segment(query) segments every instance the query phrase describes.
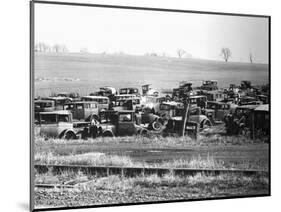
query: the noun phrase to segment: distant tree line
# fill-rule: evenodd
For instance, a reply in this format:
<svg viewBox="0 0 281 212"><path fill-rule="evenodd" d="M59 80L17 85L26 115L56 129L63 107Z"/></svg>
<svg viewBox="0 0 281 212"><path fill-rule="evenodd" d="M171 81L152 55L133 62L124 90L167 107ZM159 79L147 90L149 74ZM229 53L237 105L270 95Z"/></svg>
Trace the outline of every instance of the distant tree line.
<svg viewBox="0 0 281 212"><path fill-rule="evenodd" d="M61 44L59 44L49 45L43 42L39 42L35 44L35 52L53 52L57 53L62 52L68 52L68 50L66 46L67 45Z"/></svg>

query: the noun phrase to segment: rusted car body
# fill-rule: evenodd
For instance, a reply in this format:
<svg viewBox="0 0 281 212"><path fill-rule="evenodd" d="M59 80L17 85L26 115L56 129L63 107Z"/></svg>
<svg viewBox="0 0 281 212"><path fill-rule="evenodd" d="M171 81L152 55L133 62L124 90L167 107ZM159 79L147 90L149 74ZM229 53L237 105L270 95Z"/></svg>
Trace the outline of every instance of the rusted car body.
<svg viewBox="0 0 281 212"><path fill-rule="evenodd" d="M205 108L206 106L207 101L207 97L203 95L198 95L194 96L190 96L188 99L189 104L192 106L196 106L201 108Z"/></svg>
<svg viewBox="0 0 281 212"><path fill-rule="evenodd" d="M254 109L254 128L255 134L253 135L259 135L257 136L265 135L269 135L270 133L270 122L269 105L267 104L263 104L265 105L261 105Z"/></svg>
<svg viewBox="0 0 281 212"><path fill-rule="evenodd" d="M87 101L82 102L75 102L64 105L64 110L68 110L71 111L74 120L84 120L89 121L91 117L91 116L95 115L98 116L99 114L98 104L97 102Z"/></svg>
<svg viewBox="0 0 281 212"><path fill-rule="evenodd" d="M167 101L167 98L165 97L149 96L142 96L141 99L141 106L143 109L144 110L148 111L154 114L158 112L159 110L160 105L162 102Z"/></svg>
<svg viewBox="0 0 281 212"><path fill-rule="evenodd" d="M101 111L108 110L109 108L109 106L110 102L108 97L102 96L83 96L82 98L81 96L81 101L92 102L97 102L98 104L98 108L99 112Z"/></svg>
<svg viewBox="0 0 281 212"><path fill-rule="evenodd" d="M240 98L238 104L239 106L246 105L259 105L263 104L263 102L259 100L255 97L247 96L243 96L241 97Z"/></svg>
<svg viewBox="0 0 281 212"><path fill-rule="evenodd" d="M222 122L227 114L229 113L231 109L234 110L237 105L226 103L220 102L208 101L207 104L205 111L205 115L214 123Z"/></svg>
<svg viewBox="0 0 281 212"><path fill-rule="evenodd" d="M130 88L123 88L119 89L119 94L121 95L125 94L129 94L140 95L139 92L138 88L128 87Z"/></svg>
<svg viewBox="0 0 281 212"><path fill-rule="evenodd" d="M39 118L39 113L42 112L50 112L55 110L56 109L55 106L55 102L51 100L35 100L34 103L35 116L35 120L38 120Z"/></svg>
<svg viewBox="0 0 281 212"><path fill-rule="evenodd" d="M111 102L112 104L112 108L117 111L128 110L132 110L136 111L136 112L141 110L141 98L133 94L123 94L121 95L116 95Z"/></svg>
<svg viewBox="0 0 281 212"><path fill-rule="evenodd" d="M203 81L202 86L200 88L203 90L211 91L212 90L218 90L217 81L215 80L206 80L208 81Z"/></svg>
<svg viewBox="0 0 281 212"><path fill-rule="evenodd" d="M102 119L99 128L100 135L105 136L127 136L139 134L146 134L148 131L144 128L139 125L136 124L136 116L134 111L130 110L126 110L122 111L112 111L104 112L103 121Z"/></svg>
<svg viewBox="0 0 281 212"><path fill-rule="evenodd" d="M70 111L63 110L61 111L43 112L39 113L39 118L40 134L44 136L58 138L66 138L68 139L72 138L76 138L76 132L74 131L72 119L72 115Z"/></svg>
<svg viewBox="0 0 281 212"><path fill-rule="evenodd" d="M253 133L253 127L254 121L253 123L254 117L254 110L260 105L242 105L244 106L240 106L236 107L234 112L232 111L226 116L224 120L227 134L231 134L229 135L236 134L246 134L247 132Z"/></svg>
<svg viewBox="0 0 281 212"><path fill-rule="evenodd" d="M180 83L178 88L174 88L172 94L172 98L175 100L180 100L184 99L188 96L189 96L193 89L192 88L192 83L190 82L183 81L181 82Z"/></svg>
<svg viewBox="0 0 281 212"><path fill-rule="evenodd" d="M72 99L68 97L58 96L54 97L46 97L41 99L44 100L49 100L54 101L55 106L55 110L63 110L63 105L68 104L66 103L71 103L72 101Z"/></svg>
<svg viewBox="0 0 281 212"><path fill-rule="evenodd" d="M204 92L204 94L207 98L208 101L222 101L226 100L228 96L227 95L227 94L220 90L211 90L213 91L208 91Z"/></svg>
<svg viewBox="0 0 281 212"><path fill-rule="evenodd" d="M182 114L180 114L182 110L181 109L179 113L179 108L183 108L183 103L179 102L171 101L167 102L162 102L159 107L159 109L156 114L165 119L166 120L170 119L171 118L176 116L180 116Z"/></svg>

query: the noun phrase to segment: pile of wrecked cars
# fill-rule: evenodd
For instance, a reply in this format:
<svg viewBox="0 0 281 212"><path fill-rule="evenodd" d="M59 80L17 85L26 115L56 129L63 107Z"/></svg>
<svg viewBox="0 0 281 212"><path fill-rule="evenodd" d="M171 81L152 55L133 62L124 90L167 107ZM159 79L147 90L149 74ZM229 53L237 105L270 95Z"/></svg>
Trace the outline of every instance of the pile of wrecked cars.
<svg viewBox="0 0 281 212"><path fill-rule="evenodd" d="M75 93L70 94L64 93L60 93L56 96L44 98L40 98L34 101L35 119L40 129L40 134L50 137L70 139L81 138L94 138L100 136L123 136L156 134L167 135L183 135L185 131L188 135L195 134L204 129L209 128L215 125L223 125L227 134L231 135L248 134L253 138L258 134L269 134L269 127L267 125L269 118L268 104L269 100L269 92L267 86L255 87L248 81L242 81L241 85L237 86L232 83L228 89L220 90L219 91L216 80L210 80L204 81L202 85L195 90L193 90L191 82L182 81L179 86L180 87L172 89L171 95L161 96L161 93L151 88L149 84L143 85L141 94L138 88L132 87L116 89L108 86L102 88L98 91L82 97Z"/></svg>

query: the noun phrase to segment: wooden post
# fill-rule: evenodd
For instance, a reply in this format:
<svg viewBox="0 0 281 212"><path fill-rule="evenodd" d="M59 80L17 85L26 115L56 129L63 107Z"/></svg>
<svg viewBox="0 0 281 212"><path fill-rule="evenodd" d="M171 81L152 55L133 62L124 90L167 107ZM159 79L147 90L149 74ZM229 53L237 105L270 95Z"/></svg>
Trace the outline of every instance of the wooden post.
<svg viewBox="0 0 281 212"><path fill-rule="evenodd" d="M252 119L252 138L254 141L255 137L255 124L254 121L255 123L255 119L254 115L255 117L255 113L253 110Z"/></svg>
<svg viewBox="0 0 281 212"><path fill-rule="evenodd" d="M189 104L187 100L184 102L184 109L185 107L182 119L183 123L182 121L182 131L181 135L182 137L185 136L186 124L186 123L188 119L189 108Z"/></svg>

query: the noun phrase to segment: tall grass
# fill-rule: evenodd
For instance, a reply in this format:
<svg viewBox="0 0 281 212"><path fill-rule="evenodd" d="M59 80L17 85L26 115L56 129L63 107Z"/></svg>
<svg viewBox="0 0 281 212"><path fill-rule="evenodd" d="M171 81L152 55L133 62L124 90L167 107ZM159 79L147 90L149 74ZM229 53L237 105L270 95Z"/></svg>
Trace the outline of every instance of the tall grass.
<svg viewBox="0 0 281 212"><path fill-rule="evenodd" d="M62 156L53 154L51 151L47 153L39 153L35 154L35 164L41 164L64 165L78 165L101 166L113 166L130 167L165 168L182 168L221 169L253 169L266 170L266 167L262 165L259 161L241 161L241 163L226 163L221 160L217 160L212 156L208 155L205 159L199 155L197 157L193 157L189 160L180 159L158 163L151 163L134 161L133 159L127 156L107 155L103 153L90 153L70 155Z"/></svg>

